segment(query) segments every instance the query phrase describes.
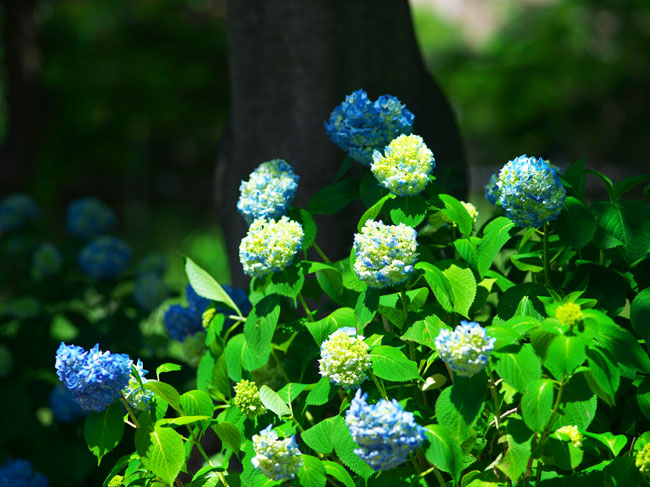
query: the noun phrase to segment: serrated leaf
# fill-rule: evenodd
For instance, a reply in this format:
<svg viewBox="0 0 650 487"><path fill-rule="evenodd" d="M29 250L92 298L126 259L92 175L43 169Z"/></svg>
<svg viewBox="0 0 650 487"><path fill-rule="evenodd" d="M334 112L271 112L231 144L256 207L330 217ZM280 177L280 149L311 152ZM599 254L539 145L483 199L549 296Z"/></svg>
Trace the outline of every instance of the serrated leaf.
<svg viewBox="0 0 650 487"><path fill-rule="evenodd" d="M541 363L534 350L530 344L525 344L521 347L511 346L507 348L512 351L508 353L499 353L499 359L496 365L496 369L500 377L507 383L519 392L524 393L529 383L541 379Z"/></svg>
<svg viewBox="0 0 650 487"><path fill-rule="evenodd" d="M558 231L561 242L566 243L577 249L581 249L592 240L598 226L596 219L590 210L579 200L573 197L567 197L564 205L555 225Z"/></svg>
<svg viewBox="0 0 650 487"><path fill-rule="evenodd" d="M239 429L234 423L226 421L221 421L218 423L213 425L212 428L216 434L217 434L221 441L233 451L238 454L241 446L241 435Z"/></svg>
<svg viewBox="0 0 650 487"><path fill-rule="evenodd" d="M583 458L583 453L582 449L576 447L569 441L562 441L554 438L550 438L550 447L552 454L554 463L556 464L559 469L567 471L575 470L580 464Z"/></svg>
<svg viewBox="0 0 650 487"><path fill-rule="evenodd" d="M363 213L357 225L357 229L360 233L367 220L374 220L380 213L382 209L386 202L396 197L391 192L380 199Z"/></svg>
<svg viewBox="0 0 650 487"><path fill-rule="evenodd" d="M289 383L284 386L277 392L279 397L288 404L291 404L298 396L303 391L308 387L308 384L293 383Z"/></svg>
<svg viewBox="0 0 650 487"><path fill-rule="evenodd" d="M645 377L641 383L637 388L636 393L636 397L638 405L641 411L646 418L650 420L650 377Z"/></svg>
<svg viewBox="0 0 650 487"><path fill-rule="evenodd" d="M338 420L336 418L328 418L305 430L301 435L302 440L311 448L315 451L324 454L330 454L334 448L332 441L332 437Z"/></svg>
<svg viewBox="0 0 650 487"><path fill-rule="evenodd" d="M216 280L213 279L204 269L199 266L190 258L186 256L185 265L185 270L189 281L193 289L198 295L208 299L222 303L234 310L241 317L241 312L235 303Z"/></svg>
<svg viewBox="0 0 650 487"><path fill-rule="evenodd" d="M306 210L298 208L292 208L289 212L290 218L298 222L302 225L304 235L302 245L302 250L306 251L310 248L315 240L317 232L317 226L311 214Z"/></svg>
<svg viewBox="0 0 650 487"><path fill-rule="evenodd" d="M280 313L280 301L278 295L270 295L261 299L255 306L249 314L244 325L244 334L247 343L253 353L258 356L264 356L269 354L271 344Z"/></svg>
<svg viewBox="0 0 650 487"><path fill-rule="evenodd" d="M337 212L342 209L353 201L358 198L359 182L353 179L345 179L320 189L314 194L309 202L307 209L311 214L332 214Z"/></svg>
<svg viewBox="0 0 650 487"><path fill-rule="evenodd" d="M359 296L354 310L357 323L357 329L362 330L364 326L372 320L376 314L378 309L380 293L379 290L366 286Z"/></svg>
<svg viewBox="0 0 650 487"><path fill-rule="evenodd" d="M645 340L646 344L650 343L650 287L640 292L634 299L631 304L630 315L630 320L633 328L639 337Z"/></svg>
<svg viewBox="0 0 650 487"><path fill-rule="evenodd" d="M454 297L452 287L448 279L442 271L435 266L427 262L419 262L414 266L418 269L423 269L425 279L434 294L436 299L445 311L452 313L454 312L453 303Z"/></svg>
<svg viewBox="0 0 650 487"><path fill-rule="evenodd" d="M334 430L332 436L332 441L336 453L339 459L354 472L366 479L370 477L374 472L371 467L358 456L354 451L358 446L354 441L350 433L347 425L345 421L342 417L338 416L335 422Z"/></svg>
<svg viewBox="0 0 650 487"><path fill-rule="evenodd" d="M346 487L355 487L354 481L350 475L345 468L341 465L335 462L329 461L323 461L323 466L324 464L326 474L332 476L340 482Z"/></svg>
<svg viewBox="0 0 650 487"><path fill-rule="evenodd" d="M435 339L443 328L452 330L451 328L435 315L431 315L422 320L416 321L401 337L402 340L414 341L435 350Z"/></svg>
<svg viewBox="0 0 650 487"><path fill-rule="evenodd" d="M305 281L303 268L299 263L295 263L281 271L272 273L268 279L269 283L266 292L269 294L273 293L292 298L296 298L301 291Z"/></svg>
<svg viewBox="0 0 650 487"><path fill-rule="evenodd" d="M148 381L143 384L145 389L152 391L155 395L163 400L182 415L182 410L180 402L180 396L174 387L166 383L158 381Z"/></svg>
<svg viewBox="0 0 650 487"><path fill-rule="evenodd" d="M166 363L162 364L156 368L156 374L158 378L162 373L166 373L176 371L180 371L182 367L180 365L172 363Z"/></svg>
<svg viewBox="0 0 650 487"><path fill-rule="evenodd" d="M260 397L261 401L265 407L275 413L279 417L290 415L291 413L290 409L285 401L274 391L264 384L260 389Z"/></svg>
<svg viewBox="0 0 650 487"><path fill-rule="evenodd" d="M314 339L317 345L321 345L323 341L327 340L330 334L342 327L355 327L356 325L354 310L351 308L339 308L323 319L313 322L307 322L306 325L310 333Z"/></svg>
<svg viewBox="0 0 650 487"><path fill-rule="evenodd" d="M440 194L439 197L445 206L445 207L442 211L450 218L452 222L456 223L461 233L468 236L472 231L473 227L473 221L467 210L460 201L450 195L444 194Z"/></svg>
<svg viewBox="0 0 650 487"><path fill-rule="evenodd" d="M627 261L632 264L645 257L650 250L650 208L645 204L641 202L632 200L620 200L615 202L610 203L606 210L600 218L599 225L603 230L612 235L623 244L623 251Z"/></svg>
<svg viewBox="0 0 650 487"><path fill-rule="evenodd" d="M124 428L124 423L121 403L116 401L110 406L102 412L97 412L93 411L88 414L84 423L84 438L90 450L98 459L98 466L103 456L114 449L119 443L122 437Z"/></svg>
<svg viewBox="0 0 650 487"><path fill-rule="evenodd" d="M191 416L184 416L172 418L164 418L159 420L156 424L162 426L182 426L195 423L199 423L208 421L211 419L211 415L193 415Z"/></svg>
<svg viewBox="0 0 650 487"><path fill-rule="evenodd" d="M405 382L419 377L417 364L406 357L399 349L389 346L382 345L374 349L370 355L373 370L376 375L382 379L399 382Z"/></svg>
<svg viewBox="0 0 650 487"><path fill-rule="evenodd" d="M268 361L270 353L270 346L267 352L262 356L258 356L252 352L245 338L244 334L238 334L231 338L226 345L225 353L228 376L235 382L239 382L242 378L242 368L246 370L255 370L265 365Z"/></svg>
<svg viewBox="0 0 650 487"><path fill-rule="evenodd" d="M460 314L465 317L469 318L468 313L471 306L475 298L477 290L477 284L472 271L468 268L462 268L454 264L452 264L442 271L451 286L453 297L453 307L455 312Z"/></svg>
<svg viewBox="0 0 650 487"><path fill-rule="evenodd" d="M526 470L531 454L531 448L532 432L530 432L522 421L514 418L509 418L505 425L506 433L505 437L508 447L506 454L496 468L504 472L515 484Z"/></svg>
<svg viewBox="0 0 650 487"><path fill-rule="evenodd" d="M615 403L615 396L620 384L620 375L617 364L614 364L606 354L594 347L587 350L587 361L589 368L589 372L586 377L593 391L608 404L613 407Z"/></svg>
<svg viewBox="0 0 650 487"><path fill-rule="evenodd" d="M546 354L545 364L554 374L558 380L564 375L569 375L586 360L586 348L587 342L582 336L576 336L556 335L549 344Z"/></svg>
<svg viewBox="0 0 650 487"><path fill-rule="evenodd" d="M326 477L325 468L321 460L310 455L302 454L301 457L303 464L297 475L300 481L300 485L303 487L324 487L326 483Z"/></svg>
<svg viewBox="0 0 650 487"><path fill-rule="evenodd" d="M618 456L623 449L626 445L628 441L627 437L624 435L615 435L611 432L599 433L594 433L586 431L582 433L584 436L592 438L598 441L602 444L607 447L614 457Z"/></svg>
<svg viewBox="0 0 650 487"><path fill-rule="evenodd" d="M427 204L424 198L420 195L409 197L396 198L388 203L389 211L392 220L395 225L399 225L401 223L415 228L425 219L427 210Z"/></svg>
<svg viewBox="0 0 650 487"><path fill-rule="evenodd" d="M496 218L485 226L482 239L477 249L477 262L478 272L481 278L485 276L496 256L511 237L510 230L514 227L514 223L508 218L502 216Z"/></svg>
<svg viewBox="0 0 650 487"><path fill-rule="evenodd" d="M540 433L543 431L550 418L552 411L554 392L553 381L546 379L531 382L523 395L521 403L522 411L522 415L525 423L532 431Z"/></svg>
<svg viewBox="0 0 650 487"><path fill-rule="evenodd" d="M326 403L329 399L329 395L331 388L330 380L326 377L322 377L319 381L309 393L306 399L306 405L322 405Z"/></svg>
<svg viewBox="0 0 650 487"><path fill-rule="evenodd" d="M185 451L182 438L177 432L170 428L155 426L145 438L139 446L138 453L142 458L143 464L157 476L169 484L173 484L185 462Z"/></svg>
<svg viewBox="0 0 650 487"><path fill-rule="evenodd" d="M464 462L464 456L459 446L457 441L451 433L446 427L438 425L428 425L426 428L426 435L429 441L429 445L425 453L426 458L431 464L435 465L441 470L450 474L456 483L459 481Z"/></svg>
<svg viewBox="0 0 650 487"><path fill-rule="evenodd" d="M214 410L214 406L211 398L206 392L199 390L194 390L184 393L180 398L181 406L185 414L192 416L204 415L212 418ZM208 422L201 423L201 427L207 427Z"/></svg>

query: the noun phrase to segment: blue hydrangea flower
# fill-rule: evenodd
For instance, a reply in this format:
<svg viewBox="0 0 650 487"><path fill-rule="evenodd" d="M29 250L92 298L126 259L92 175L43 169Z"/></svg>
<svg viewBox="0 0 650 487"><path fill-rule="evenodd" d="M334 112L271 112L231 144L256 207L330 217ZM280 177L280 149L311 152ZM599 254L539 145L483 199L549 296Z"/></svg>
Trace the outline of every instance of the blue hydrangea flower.
<svg viewBox="0 0 650 487"><path fill-rule="evenodd" d="M260 164L250 175L248 181L242 181L240 187L240 197L236 206L248 224L259 218L276 219L286 215L292 204L298 185L299 176L295 174L293 167L281 159L276 159Z"/></svg>
<svg viewBox="0 0 650 487"><path fill-rule="evenodd" d="M197 319L202 321L202 316L204 312L207 307L211 302L210 300L201 296L194 290L190 284L187 284L185 289L188 306L191 311L196 317Z"/></svg>
<svg viewBox="0 0 650 487"><path fill-rule="evenodd" d="M7 232L20 230L33 221L40 219L41 215L40 210L32 198L26 194L19 193L8 196L0 204L0 235Z"/></svg>
<svg viewBox="0 0 650 487"><path fill-rule="evenodd" d="M358 277L369 286L375 288L382 288L398 285L407 281L414 270L414 265L417 260L417 232L412 228L403 224L395 225L386 225L379 221L367 220L360 234L355 234L354 249L356 257L354 266L354 270Z"/></svg>
<svg viewBox="0 0 650 487"><path fill-rule="evenodd" d="M171 338L181 342L187 337L199 331L203 331L202 318L197 319L196 315L189 307L185 307L179 304L176 304L169 307L164 314L164 324Z"/></svg>
<svg viewBox="0 0 650 487"><path fill-rule="evenodd" d="M401 135L394 139L386 146L384 154L376 149L373 154L373 162L371 170L380 184L394 194L401 196L414 196L421 193L429 183L429 176L435 166L433 154L419 135Z"/></svg>
<svg viewBox="0 0 650 487"><path fill-rule="evenodd" d="M364 336L358 335L356 329L351 327L343 327L333 332L321 345L321 358L319 362L319 371L322 376L328 378L333 384L341 386L346 389L358 386L367 378L365 371L372 366L369 354L369 347L364 341Z"/></svg>
<svg viewBox="0 0 650 487"><path fill-rule="evenodd" d="M497 205L504 208L508 217L518 226L537 228L556 218L560 213L565 201L566 193L556 169L540 158L530 157L522 155L507 163L500 171L497 183L498 187L498 196Z"/></svg>
<svg viewBox="0 0 650 487"><path fill-rule="evenodd" d="M485 197L491 204L496 205L498 200L500 196L500 192L498 184L498 177L496 173L491 175L488 183L485 187Z"/></svg>
<svg viewBox="0 0 650 487"><path fill-rule="evenodd" d="M164 301L169 292L168 286L159 275L152 273L146 273L138 276L135 282L134 293L134 298L139 308L144 311L150 311L154 309Z"/></svg>
<svg viewBox="0 0 650 487"><path fill-rule="evenodd" d="M78 262L82 272L91 277L97 279L112 279L116 277L127 268L131 260L132 255L131 250L127 243L121 239L110 236L101 236L95 238L83 247L78 257Z"/></svg>
<svg viewBox="0 0 650 487"><path fill-rule="evenodd" d="M333 110L328 121L325 126L328 137L352 158L362 164L368 166L372 163L372 157L375 150L382 150L392 140L402 134L411 134L414 116L397 98L390 95L382 95L374 102L370 101L366 92L360 89L347 96L345 100Z"/></svg>
<svg viewBox="0 0 650 487"><path fill-rule="evenodd" d="M73 423L87 414L77 403L74 399L71 392L64 386L62 384L58 384L52 391L49 397L49 404L55 419L62 423Z"/></svg>
<svg viewBox="0 0 650 487"><path fill-rule="evenodd" d="M116 217L114 212L102 202L96 198L92 197L88 197L74 200L68 205L66 217L66 228L71 235L85 239L89 239L102 234L110 232L114 227L116 223Z"/></svg>
<svg viewBox="0 0 650 487"><path fill-rule="evenodd" d="M50 243L45 242L41 244L32 256L32 266L31 271L34 278L38 280L50 277L56 275L61 271L63 263L63 258L57 247Z"/></svg>
<svg viewBox="0 0 650 487"><path fill-rule="evenodd" d="M48 487L49 483L46 477L41 473L33 471L31 464L27 461L22 459L8 459L4 464L0 465L0 486L5 487Z"/></svg>
<svg viewBox="0 0 650 487"><path fill-rule="evenodd" d="M487 365L489 356L493 349L496 339L488 336L485 329L476 322L470 322L462 320L452 333L447 329L441 329L435 340L435 346L444 362L458 375L469 377L483 370Z"/></svg>
<svg viewBox="0 0 650 487"><path fill-rule="evenodd" d="M131 374L129 381L126 387L122 392L127 402L132 409L137 412L145 411L151 407L154 394L153 392L144 388L143 385L149 380L144 376L149 372L143 368L142 360L138 360L135 367L139 376L139 380L135 375Z"/></svg>
<svg viewBox="0 0 650 487"><path fill-rule="evenodd" d="M161 277L165 275L168 266L167 259L163 255L155 254L150 254L141 260L137 267L137 275L152 274L157 275Z"/></svg>
<svg viewBox="0 0 650 487"><path fill-rule="evenodd" d="M273 220L257 219L251 225L246 236L242 239L239 249L239 255L245 274L254 277L260 277L286 269L292 262L297 252L301 249L304 235L302 227L299 223L284 216L277 221Z"/></svg>
<svg viewBox="0 0 650 487"><path fill-rule="evenodd" d="M366 401L367 396L359 388L346 414L346 423L353 438L359 447L354 450L374 471L391 469L401 464L407 459L410 452L420 447L426 439L425 430L415 422L413 414L404 410L395 399L389 401L382 399L374 405L368 405Z"/></svg>
<svg viewBox="0 0 650 487"><path fill-rule="evenodd" d="M286 479L293 479L303 464L301 453L295 440L295 436L279 440L276 432L272 430L272 425L269 425L263 430L259 434L252 437L254 448L256 454L251 460L252 465L261 471L264 475L273 480L278 481Z"/></svg>
<svg viewBox="0 0 650 487"><path fill-rule="evenodd" d="M251 312L252 306L247 293L241 289L234 288L227 284L221 284L224 290L235 303L241 312L243 316L247 316ZM221 313L227 316L233 314L233 310L217 303L215 310L216 313ZM224 322L224 329L229 328L235 324L235 320L228 318Z"/></svg>
<svg viewBox="0 0 650 487"><path fill-rule="evenodd" d="M55 366L59 378L65 387L70 390L74 399L81 408L88 411L103 411L119 398L121 390L127 386L131 375L132 360L126 354L114 354L107 351L101 352L98 344L86 352L81 346L67 345L62 342L57 350Z"/></svg>

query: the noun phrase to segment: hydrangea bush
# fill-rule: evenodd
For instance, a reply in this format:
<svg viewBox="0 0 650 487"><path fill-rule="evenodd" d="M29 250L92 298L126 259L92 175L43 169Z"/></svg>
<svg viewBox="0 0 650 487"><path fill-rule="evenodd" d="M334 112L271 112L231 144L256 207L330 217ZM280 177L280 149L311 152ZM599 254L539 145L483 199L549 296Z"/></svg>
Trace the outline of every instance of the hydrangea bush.
<svg viewBox="0 0 650 487"><path fill-rule="evenodd" d="M252 279L246 298L219 283L187 257L187 304L171 305L164 314L170 339L187 341L197 364L192 380L176 380L180 366L165 362L146 379L141 365L120 354L62 344L56 367L65 385L92 405L84 424L84 441L106 470L105 486L340 486L553 487L569 485L647 485L650 473L650 279L650 209L646 200L630 199L628 192L650 180L644 175L615 183L578 163L562 170L537 157L514 157L488 184L486 194L497 214L479 216L475 207L448 194L434 179L433 152L429 158L422 140L409 134L413 116L394 97L386 96L373 103L359 90L336 107L325 127L331 139L368 167L367 153L390 159L405 140L413 151L403 161L430 161L430 169L417 167L417 177L398 176L399 185L386 184L392 167L370 169L358 180L342 169L336 181L315 193L306 208L292 207L291 195L278 218L257 213L240 247L241 266ZM319 247L318 216L342 211L359 197L366 210L359 215L356 235L339 235L350 244L350 255L331 258ZM584 192L586 175L594 175L605 184L607 200L586 202ZM265 184L282 189L284 175L278 170ZM242 184L242 202L252 197L247 183ZM259 201L272 215L276 203ZM128 401L133 394L143 394L138 404Z"/></svg>

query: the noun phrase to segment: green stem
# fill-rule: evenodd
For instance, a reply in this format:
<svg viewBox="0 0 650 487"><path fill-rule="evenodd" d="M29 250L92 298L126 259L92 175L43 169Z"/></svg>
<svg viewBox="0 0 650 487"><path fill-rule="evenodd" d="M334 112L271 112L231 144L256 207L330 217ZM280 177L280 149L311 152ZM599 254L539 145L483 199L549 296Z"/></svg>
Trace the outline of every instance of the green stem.
<svg viewBox="0 0 650 487"><path fill-rule="evenodd" d="M535 483L535 487L540 487L541 481L542 467L542 463L538 460L537 459L536 479Z"/></svg>
<svg viewBox="0 0 650 487"><path fill-rule="evenodd" d="M370 371L370 375L377 388L380 393L381 397L388 401L388 398L385 390L381 384L379 380L372 371Z"/></svg>
<svg viewBox="0 0 650 487"><path fill-rule="evenodd" d="M276 363L277 366L286 382L289 383L291 382L282 364L277 355L277 354L273 348L271 348L271 355Z"/></svg>
<svg viewBox="0 0 650 487"><path fill-rule="evenodd" d="M426 473L423 474L422 470L413 455L410 455L410 460L413 466L415 471L418 475L418 477L423 479L427 487L429 486L429 482L426 478ZM432 469L430 469L426 471L428 472ZM444 483L443 486L444 487Z"/></svg>
<svg viewBox="0 0 650 487"><path fill-rule="evenodd" d="M545 282L546 286L551 287L550 278L550 265L548 253L548 236L549 230L547 222L544 226L543 241L543 258L544 274Z"/></svg>
<svg viewBox="0 0 650 487"><path fill-rule="evenodd" d="M326 263L331 263L330 259L326 256L322 250L315 241L312 245L314 249L319 255L323 260Z"/></svg>
<svg viewBox="0 0 650 487"><path fill-rule="evenodd" d="M407 316L408 314L408 305L406 293L404 290L401 290L399 294L403 309L403 310Z"/></svg>
<svg viewBox="0 0 650 487"><path fill-rule="evenodd" d="M298 297L300 302L308 317L308 318L311 322L315 322L314 318L301 293L298 293Z"/></svg>
<svg viewBox="0 0 650 487"><path fill-rule="evenodd" d="M553 423L553 421L558 412L560 406L564 388L566 384L566 376L563 376L560 385L554 406L550 417L547 423L533 452L532 457L536 457L538 452L546 440L550 433L550 428Z"/></svg>
<svg viewBox="0 0 650 487"><path fill-rule="evenodd" d="M493 400L495 424L497 431L500 429L500 420L501 416L499 403L498 396L496 389L496 383L495 383L489 362L487 368L488 372L489 380L488 384L491 396Z"/></svg>
<svg viewBox="0 0 650 487"><path fill-rule="evenodd" d="M131 408L122 392L120 392L120 398L133 422L135 424L136 428L140 428L141 427Z"/></svg>

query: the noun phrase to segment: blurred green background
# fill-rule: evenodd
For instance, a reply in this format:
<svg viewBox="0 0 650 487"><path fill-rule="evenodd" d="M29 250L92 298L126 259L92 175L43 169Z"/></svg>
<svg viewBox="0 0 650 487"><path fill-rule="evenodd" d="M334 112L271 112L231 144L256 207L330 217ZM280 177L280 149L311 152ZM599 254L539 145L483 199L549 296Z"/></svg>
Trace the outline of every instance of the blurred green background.
<svg viewBox="0 0 650 487"><path fill-rule="evenodd" d="M47 221L62 232L65 204L83 195L98 195L120 213L120 233L133 244L136 254L160 250L171 256L187 252L225 282L229 272L219 250L221 243L214 207L213 173L228 113L228 86L225 32L226 11L222 0L36 0L32 20L37 33L38 84L42 90L42 132L38 138L36 153L21 187L11 188L31 193L47 213ZM585 157L589 167L602 169L615 179L645 166L650 106L650 3L646 0L413 0L414 25L425 61L456 109L471 165L472 200L478 202L489 175L507 161L523 153L542 156L561 166ZM6 133L7 86L0 85L0 138ZM180 283L183 278L178 257L171 279Z"/></svg>

